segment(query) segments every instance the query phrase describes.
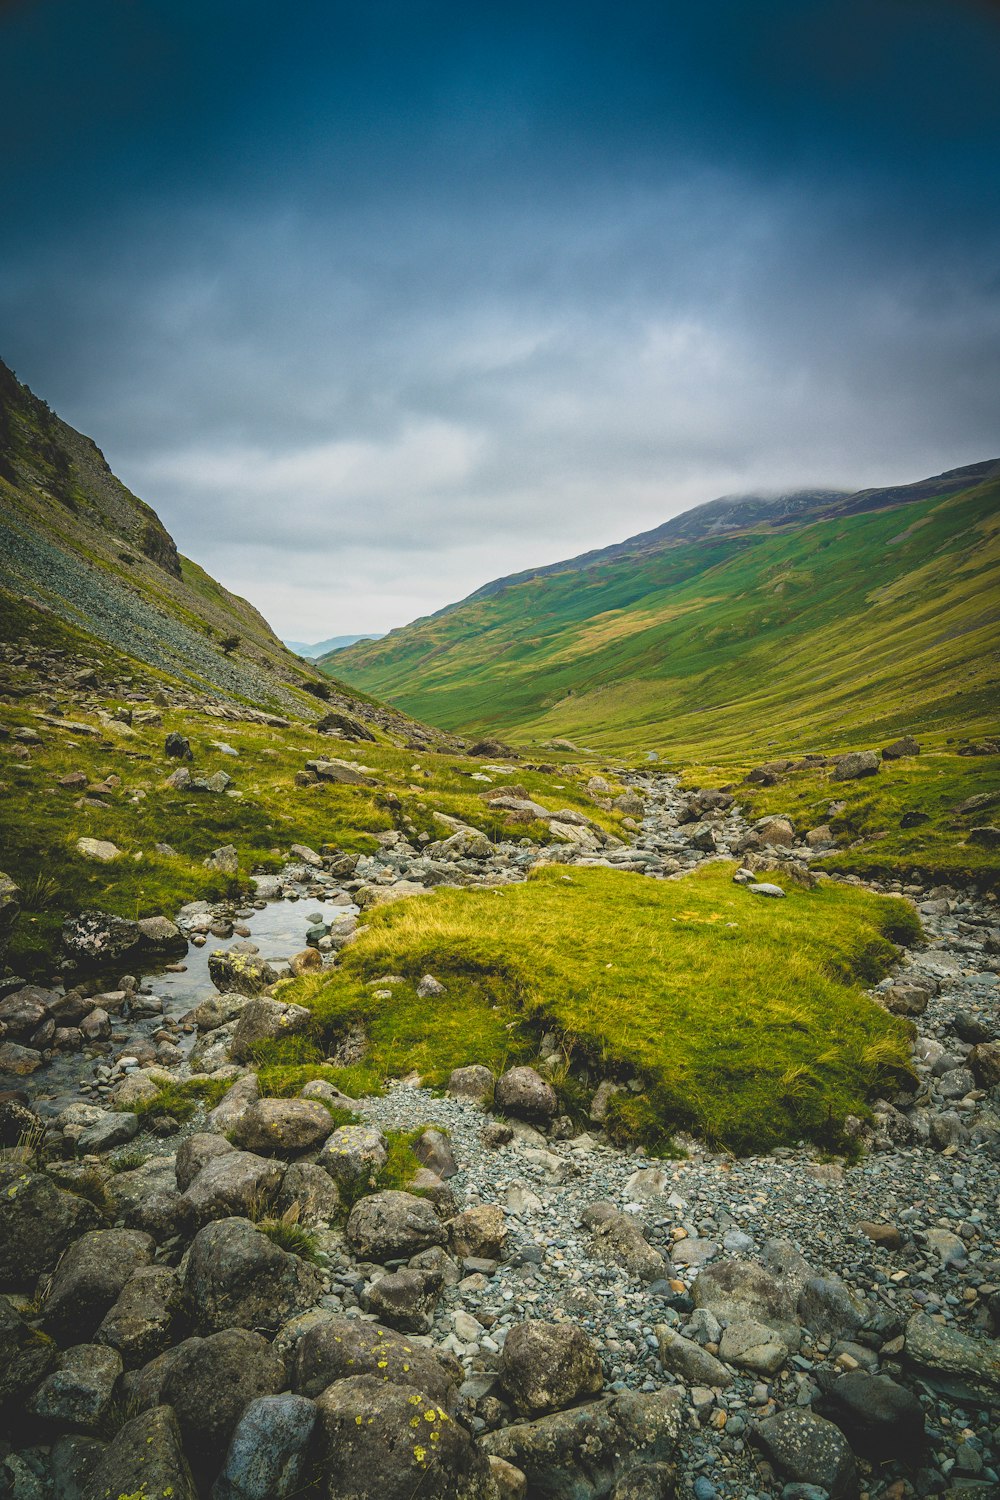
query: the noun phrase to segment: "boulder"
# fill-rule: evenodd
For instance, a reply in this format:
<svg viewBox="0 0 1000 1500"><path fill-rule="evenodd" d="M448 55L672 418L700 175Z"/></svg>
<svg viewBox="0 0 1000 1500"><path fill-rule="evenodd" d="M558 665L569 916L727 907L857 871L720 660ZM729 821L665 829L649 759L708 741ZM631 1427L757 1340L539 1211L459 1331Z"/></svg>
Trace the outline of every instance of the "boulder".
<svg viewBox="0 0 1000 1500"><path fill-rule="evenodd" d="M346 1225L346 1237L359 1258L381 1262L398 1258L407 1258L432 1245L443 1245L447 1239L447 1232L431 1206L424 1200L406 1192L384 1191L362 1198L353 1209Z"/></svg>
<svg viewBox="0 0 1000 1500"><path fill-rule="evenodd" d="M667 1265L661 1253L648 1243L640 1225L634 1216L613 1210L600 1221L594 1224L590 1243L592 1252L596 1257L611 1264L621 1266L634 1276L647 1281L655 1281L667 1274Z"/></svg>
<svg viewBox="0 0 1000 1500"><path fill-rule="evenodd" d="M244 1328L232 1328L201 1338L190 1339L170 1367L163 1384L162 1399L175 1410L187 1453L197 1466L217 1468L220 1454L226 1451L243 1410L258 1397L276 1394L286 1386L285 1364L264 1336Z"/></svg>
<svg viewBox="0 0 1000 1500"><path fill-rule="evenodd" d="M422 1131L413 1144L413 1152L419 1162L442 1180L446 1180L456 1175L459 1169L449 1138L444 1132L429 1126Z"/></svg>
<svg viewBox="0 0 1000 1500"><path fill-rule="evenodd" d="M831 773L831 780L838 782L864 778L878 773L880 766L879 756L874 751L861 751L847 754L839 758Z"/></svg>
<svg viewBox="0 0 1000 1500"><path fill-rule="evenodd" d="M756 825L756 830L763 843L778 847L791 847L796 842L796 837L794 827L788 819L783 817L770 817L764 819Z"/></svg>
<svg viewBox="0 0 1000 1500"><path fill-rule="evenodd" d="M325 1493L332 1500L365 1500L376 1495L383 1500L456 1500L497 1500L487 1456L476 1447L467 1431L423 1392L386 1383L370 1375L355 1375L332 1385L318 1397L318 1434Z"/></svg>
<svg viewBox="0 0 1000 1500"><path fill-rule="evenodd" d="M126 1144L135 1137L139 1129L139 1122L137 1114L122 1110L107 1113L99 1120L82 1132L77 1139L77 1151L79 1155L104 1153Z"/></svg>
<svg viewBox="0 0 1000 1500"><path fill-rule="evenodd" d="M4 964L12 935L20 913L22 893L14 880L4 872L0 871L0 969Z"/></svg>
<svg viewBox="0 0 1000 1500"><path fill-rule="evenodd" d="M178 732L172 732L165 737L164 751L167 757L190 761L193 757L189 739Z"/></svg>
<svg viewBox="0 0 1000 1500"><path fill-rule="evenodd" d="M796 1314L793 1292L784 1278L780 1281L757 1263L726 1257L699 1271L691 1290L692 1297L696 1308L706 1308L722 1321L757 1321L776 1331L794 1347L798 1345Z"/></svg>
<svg viewBox="0 0 1000 1500"><path fill-rule="evenodd" d="M50 1016L50 1002L59 998L54 993L38 986L28 985L17 990L0 1001L0 1024L4 1029L0 1034L13 1041L28 1042L36 1031Z"/></svg>
<svg viewBox="0 0 1000 1500"><path fill-rule="evenodd" d="M283 1177L283 1166L274 1160L248 1152L235 1150L210 1157L183 1194L201 1223L259 1212L276 1197Z"/></svg>
<svg viewBox="0 0 1000 1500"><path fill-rule="evenodd" d="M329 1133L317 1164L326 1171L334 1181L346 1187L362 1184L373 1187L388 1158L387 1142L381 1131L374 1127L363 1125L344 1125Z"/></svg>
<svg viewBox="0 0 1000 1500"><path fill-rule="evenodd" d="M654 1328L658 1343L659 1354L664 1370L677 1375L689 1385L727 1388L732 1382L732 1376L720 1360L692 1339L683 1336L663 1323Z"/></svg>
<svg viewBox="0 0 1000 1500"><path fill-rule="evenodd" d="M291 1384L293 1391L308 1397L317 1397L330 1385L356 1373L370 1375L385 1382L426 1393L434 1404L453 1412L457 1401L457 1384L463 1374L457 1362L378 1324L327 1313L311 1324L296 1342L292 1363Z"/></svg>
<svg viewBox="0 0 1000 1500"><path fill-rule="evenodd" d="M188 1237L196 1228L196 1218L192 1207L177 1190L174 1181L174 1162L172 1157L152 1157L138 1168L114 1174L108 1181L108 1188L114 1202L116 1215L122 1219L126 1227L149 1233L159 1244L177 1235Z"/></svg>
<svg viewBox="0 0 1000 1500"><path fill-rule="evenodd" d="M503 1258L508 1232L503 1209L494 1204L477 1204L465 1210L452 1219L448 1226L453 1254L459 1259L472 1258L499 1260Z"/></svg>
<svg viewBox="0 0 1000 1500"><path fill-rule="evenodd" d="M919 756L921 748L919 742L912 736L905 736L882 748L881 753L881 759L890 761L898 759Z"/></svg>
<svg viewBox="0 0 1000 1500"><path fill-rule="evenodd" d="M272 965L259 955L230 950L215 950L208 958L209 977L221 993L236 993L252 997L261 995L277 982L279 975Z"/></svg>
<svg viewBox="0 0 1000 1500"><path fill-rule="evenodd" d="M240 1326L269 1333L316 1301L323 1289L323 1277L317 1268L282 1250L245 1218L228 1218L211 1223L199 1231L191 1245L185 1275L185 1288L191 1298L196 1326L207 1333Z"/></svg>
<svg viewBox="0 0 1000 1500"><path fill-rule="evenodd" d="M189 1312L188 1300L174 1270L166 1266L152 1265L138 1268L126 1283L119 1296L100 1324L94 1336L95 1342L115 1349L121 1357L123 1366L130 1369L142 1366L176 1343Z"/></svg>
<svg viewBox="0 0 1000 1500"><path fill-rule="evenodd" d="M364 1307L384 1324L402 1332L425 1334L431 1330L434 1309L443 1283L441 1271L405 1267L377 1279L368 1288L364 1298Z"/></svg>
<svg viewBox="0 0 1000 1500"><path fill-rule="evenodd" d="M491 1107L494 1099L494 1076L490 1069L479 1065L471 1065L453 1070L448 1080L447 1091L450 1096L480 1105L485 1108Z"/></svg>
<svg viewBox="0 0 1000 1500"><path fill-rule="evenodd" d="M62 928L61 941L64 954L75 965L82 968L94 968L112 964L138 953L141 945L141 933L138 922L91 909L67 919Z"/></svg>
<svg viewBox="0 0 1000 1500"><path fill-rule="evenodd" d="M260 1084L256 1074L251 1072L245 1074L234 1082L223 1096L218 1105L210 1111L206 1117L206 1123L211 1131L217 1131L224 1135L234 1130L245 1113L261 1096Z"/></svg>
<svg viewBox="0 0 1000 1500"><path fill-rule="evenodd" d="M41 1067L44 1060L40 1051L12 1042L0 1042L0 1074L7 1073L19 1077L29 1076Z"/></svg>
<svg viewBox="0 0 1000 1500"><path fill-rule="evenodd" d="M185 1192L206 1165L215 1158L232 1154L236 1150L224 1136L206 1132L198 1132L184 1138L179 1147L175 1158L174 1171L176 1185L179 1191Z"/></svg>
<svg viewBox="0 0 1000 1500"><path fill-rule="evenodd" d="M304 1007L262 997L254 999L242 1010L230 1047L231 1056L237 1062L252 1061L255 1049L261 1042L301 1034L307 1030L312 1020L311 1012Z"/></svg>
<svg viewBox="0 0 1000 1500"><path fill-rule="evenodd" d="M926 1313L916 1313L907 1324L905 1338L905 1357L907 1362L923 1380L937 1390L961 1400L973 1400L996 1404L1000 1398L1000 1346L996 1341L978 1340L956 1328L936 1321Z"/></svg>
<svg viewBox="0 0 1000 1500"><path fill-rule="evenodd" d="M303 1162L294 1162L287 1167L274 1207L276 1213L280 1215L294 1209L301 1221L331 1221L338 1215L341 1200L336 1184L326 1172L316 1164Z"/></svg>
<svg viewBox="0 0 1000 1500"><path fill-rule="evenodd" d="M17 1091L4 1091L0 1096L0 1148L16 1147L27 1138L33 1137L40 1127L39 1118L26 1102L26 1096Z"/></svg>
<svg viewBox="0 0 1000 1500"><path fill-rule="evenodd" d="M115 1350L92 1344L80 1344L67 1349L59 1355L55 1369L42 1382L29 1403L31 1413L42 1420L88 1432L98 1431L109 1410L116 1384L122 1372L122 1361Z"/></svg>
<svg viewBox="0 0 1000 1500"><path fill-rule="evenodd" d="M295 1156L317 1148L331 1133L332 1123L329 1111L320 1103L299 1098L263 1098L250 1105L233 1129L233 1142L247 1151L267 1156Z"/></svg>
<svg viewBox="0 0 1000 1500"><path fill-rule="evenodd" d="M990 1089L1000 1084L1000 1041L985 1041L973 1046L966 1059L978 1086L985 1089Z"/></svg>
<svg viewBox="0 0 1000 1500"><path fill-rule="evenodd" d="M495 1106L502 1112L533 1121L547 1121L554 1117L558 1109L558 1100L554 1089L530 1066L518 1066L507 1070L497 1081L495 1088Z"/></svg>
<svg viewBox="0 0 1000 1500"><path fill-rule="evenodd" d="M85 858L102 863L111 863L122 856L122 850L111 841L96 839L88 837L82 837L76 840L76 851Z"/></svg>
<svg viewBox="0 0 1000 1500"><path fill-rule="evenodd" d="M134 1271L152 1260L155 1244L148 1234L126 1229L108 1229L88 1232L68 1247L54 1274L41 1312L44 1329L61 1341L89 1338L115 1303Z"/></svg>
<svg viewBox="0 0 1000 1500"><path fill-rule="evenodd" d="M853 1454L842 1432L832 1423L804 1409L794 1408L765 1419L751 1426L750 1439L761 1449L780 1474L795 1482L819 1486L833 1500L856 1500L858 1493L858 1475Z"/></svg>
<svg viewBox="0 0 1000 1500"><path fill-rule="evenodd" d="M925 1440L925 1418L922 1406L914 1394L887 1376L856 1370L835 1378L821 1379L822 1398L814 1404L814 1410L840 1427L855 1450L878 1462L900 1458L910 1462L922 1450Z"/></svg>
<svg viewBox="0 0 1000 1500"><path fill-rule="evenodd" d="M183 1449L179 1425L171 1407L159 1405L134 1417L119 1430L93 1469L82 1500L95 1500L141 1494L151 1497L169 1495L172 1500L198 1500L193 1477Z"/></svg>
<svg viewBox="0 0 1000 1500"><path fill-rule="evenodd" d="M235 846L231 844L214 849L203 861L205 867L230 877L236 877L239 873L239 855ZM198 782L199 789L211 791L223 790L223 787L213 787L205 779ZM188 783L192 786L196 783Z"/></svg>
<svg viewBox="0 0 1000 1500"><path fill-rule="evenodd" d="M309 1449L317 1417L316 1406L311 1400L289 1393L262 1396L247 1404L234 1429L223 1469L211 1491L211 1500L293 1500L304 1488L309 1462Z"/></svg>
<svg viewBox="0 0 1000 1500"><path fill-rule="evenodd" d="M516 1410L523 1415L531 1416L562 1409L602 1389L604 1377L598 1348L583 1330L568 1322L561 1323L527 1320L511 1328L504 1343L499 1366L499 1377Z"/></svg>
<svg viewBox="0 0 1000 1500"><path fill-rule="evenodd" d="M868 1314L867 1308L838 1278L816 1277L808 1278L800 1291L797 1303L797 1318L814 1334L835 1339L852 1337L865 1321Z"/></svg>
<svg viewBox="0 0 1000 1500"><path fill-rule="evenodd" d="M719 1346L719 1354L722 1361L765 1375L774 1375L783 1365L789 1354L788 1346L774 1330L751 1319L734 1319L726 1325Z"/></svg>
<svg viewBox="0 0 1000 1500"><path fill-rule="evenodd" d="M51 1369L58 1353L54 1340L30 1327L7 1298L0 1295L0 1412L16 1402L20 1402L35 1388Z"/></svg>

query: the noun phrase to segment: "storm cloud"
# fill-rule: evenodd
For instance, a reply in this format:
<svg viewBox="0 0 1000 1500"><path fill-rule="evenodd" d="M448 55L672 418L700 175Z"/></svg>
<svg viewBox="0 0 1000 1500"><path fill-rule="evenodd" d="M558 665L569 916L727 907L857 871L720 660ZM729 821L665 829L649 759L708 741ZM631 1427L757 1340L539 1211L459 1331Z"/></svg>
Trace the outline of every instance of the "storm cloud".
<svg viewBox="0 0 1000 1500"><path fill-rule="evenodd" d="M38 1L0 6L0 176L5 226L0 258L0 354L63 415L98 440L116 471L160 512L182 549L259 606L282 634L301 639L388 628L461 597L491 577L615 541L723 492L805 485L861 486L918 477L1000 452L1000 27L994 6L930 0L708 0L696 10L667 3L302 4L286 15L268 4Z"/></svg>

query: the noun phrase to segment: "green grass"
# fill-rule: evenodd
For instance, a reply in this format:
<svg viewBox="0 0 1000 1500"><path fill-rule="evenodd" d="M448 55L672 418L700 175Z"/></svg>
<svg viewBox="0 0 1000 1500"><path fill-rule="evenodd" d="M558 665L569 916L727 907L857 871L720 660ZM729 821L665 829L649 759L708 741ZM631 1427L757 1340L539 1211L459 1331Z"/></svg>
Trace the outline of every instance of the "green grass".
<svg viewBox="0 0 1000 1500"><path fill-rule="evenodd" d="M980 734L996 727L1000 606L1000 485L994 480L947 499L924 499L890 510L675 545L523 580L337 654L337 670L349 680L436 725L465 732L489 731L537 742L553 736L629 754L652 748L679 764L710 757L730 761L809 749L851 747L911 731Z"/></svg>
<svg viewBox="0 0 1000 1500"><path fill-rule="evenodd" d="M642 1103L621 1128L661 1149L670 1130L684 1127L741 1152L804 1138L836 1146L845 1114L862 1112L872 1088L907 1067L907 1027L870 1002L859 987L881 978L896 955L895 940L915 940L920 929L910 905L830 882L811 892L790 885L784 902L757 899L731 883L732 865L715 863L680 881L658 882L611 870L544 868L523 885L485 892L444 890L373 913L366 932L345 951L336 973L291 982L281 994L311 1008L318 1044L326 1048L348 1025L361 1020L371 1038L366 1070L382 1078L417 1070L428 1083L441 1085L453 1067L480 1062L497 1070L535 1056L541 1029L557 1028L577 1074L595 1086L600 1076L631 1074L643 1082ZM448 987L438 1000L418 1000L414 985L428 971ZM380 999L369 980L388 971L407 978Z"/></svg>
<svg viewBox="0 0 1000 1500"><path fill-rule="evenodd" d="M136 1101L128 1109L139 1117L140 1126L150 1119L170 1116L182 1123L191 1118L200 1103L208 1110L218 1104L230 1085L226 1081L204 1077L196 1077L189 1080L159 1084L156 1096Z"/></svg>
<svg viewBox="0 0 1000 1500"><path fill-rule="evenodd" d="M313 1263L320 1264L320 1245L317 1237L297 1221L297 1217L290 1212L280 1217L268 1217L258 1221L257 1228L282 1249Z"/></svg>

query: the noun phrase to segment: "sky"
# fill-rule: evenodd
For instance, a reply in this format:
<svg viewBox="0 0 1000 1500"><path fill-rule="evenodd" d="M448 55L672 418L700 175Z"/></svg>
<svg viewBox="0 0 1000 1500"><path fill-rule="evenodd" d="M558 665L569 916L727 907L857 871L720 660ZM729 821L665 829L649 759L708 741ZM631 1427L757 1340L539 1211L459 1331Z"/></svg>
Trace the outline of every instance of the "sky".
<svg viewBox="0 0 1000 1500"><path fill-rule="evenodd" d="M1000 454L1000 6L993 0L532 0L301 1L293 7L242 0L0 0L0 356L68 421L94 437L123 481L155 507L183 551L258 606L286 639L386 630L462 597L492 578L612 543L720 494L819 486L848 489L921 477Z"/></svg>

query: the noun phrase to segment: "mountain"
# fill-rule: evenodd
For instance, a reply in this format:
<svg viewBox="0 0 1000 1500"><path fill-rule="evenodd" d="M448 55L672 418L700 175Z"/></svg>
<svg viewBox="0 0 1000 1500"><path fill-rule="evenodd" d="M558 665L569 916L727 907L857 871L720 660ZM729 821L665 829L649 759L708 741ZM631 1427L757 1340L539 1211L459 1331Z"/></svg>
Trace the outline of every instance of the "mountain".
<svg viewBox="0 0 1000 1500"><path fill-rule="evenodd" d="M696 759L734 757L769 743L787 748L850 743L857 736L923 728L990 727L997 705L1000 598L1000 460L987 460L913 483L854 493L802 491L776 496L723 497L609 548L493 581L454 606L337 654L338 675L441 727L479 734L493 730L536 741L557 736L612 750L652 748Z"/></svg>
<svg viewBox="0 0 1000 1500"><path fill-rule="evenodd" d="M5 562L2 593L5 638L15 637L25 614L48 613L196 692L312 716L317 704L301 690L316 685L316 674L287 650L253 606L225 588L179 551L156 513L116 478L96 444L61 420L0 361L0 546Z"/></svg>
<svg viewBox="0 0 1000 1500"><path fill-rule="evenodd" d="M311 644L295 641L285 641L284 644L293 652L308 659L314 659L363 641L382 639L382 633L367 633L365 634L343 635L330 638L321 642Z"/></svg>

